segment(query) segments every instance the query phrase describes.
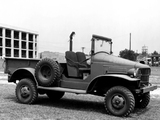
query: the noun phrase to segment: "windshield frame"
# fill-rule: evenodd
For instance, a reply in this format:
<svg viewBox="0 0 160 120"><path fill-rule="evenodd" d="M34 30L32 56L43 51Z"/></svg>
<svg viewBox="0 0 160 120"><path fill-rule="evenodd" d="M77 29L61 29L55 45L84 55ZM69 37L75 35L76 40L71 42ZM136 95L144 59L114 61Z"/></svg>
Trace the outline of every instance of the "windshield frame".
<svg viewBox="0 0 160 120"><path fill-rule="evenodd" d="M109 43L110 47L109 55L110 54L112 54L112 39L105 37L96 35L92 35L91 44L91 55L95 54L96 52L96 42L99 41L100 41L102 46L103 46L103 44ZM107 49L103 51L101 52L106 52ZM99 50L98 52L100 52Z"/></svg>

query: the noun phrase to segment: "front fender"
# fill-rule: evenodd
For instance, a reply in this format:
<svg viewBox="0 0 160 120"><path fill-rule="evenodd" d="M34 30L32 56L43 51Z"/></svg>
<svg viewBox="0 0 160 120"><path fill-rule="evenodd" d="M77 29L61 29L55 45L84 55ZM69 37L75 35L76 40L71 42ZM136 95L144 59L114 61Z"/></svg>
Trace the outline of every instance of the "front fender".
<svg viewBox="0 0 160 120"><path fill-rule="evenodd" d="M14 74L9 75L8 80L8 82L16 82L16 80L20 80L24 78L29 78L33 80L37 83L36 79L34 74L35 70L34 68L20 68L16 70L12 73Z"/></svg>
<svg viewBox="0 0 160 120"><path fill-rule="evenodd" d="M140 81L140 79L136 78L132 78L126 75L122 74L104 74L106 75L101 75L97 76L94 78L92 80L88 86L87 91L88 92L92 91L96 86L96 84L100 83L100 85L104 85L105 83L106 87L108 86L111 86L120 84L124 85L122 84L133 83L137 83L137 85Z"/></svg>

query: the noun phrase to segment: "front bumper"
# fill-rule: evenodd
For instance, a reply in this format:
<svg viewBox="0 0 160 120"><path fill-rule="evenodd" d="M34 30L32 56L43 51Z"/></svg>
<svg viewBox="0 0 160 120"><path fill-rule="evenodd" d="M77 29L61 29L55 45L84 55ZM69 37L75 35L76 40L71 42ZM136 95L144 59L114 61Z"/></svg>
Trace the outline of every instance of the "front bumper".
<svg viewBox="0 0 160 120"><path fill-rule="evenodd" d="M146 93L154 90L158 88L157 87L156 85L151 85L147 86L143 88L142 89L142 93Z"/></svg>
<svg viewBox="0 0 160 120"><path fill-rule="evenodd" d="M143 93L141 94L146 93L152 91L158 88L157 87L156 85L150 85L152 84L149 85L144 87L136 90L136 93Z"/></svg>

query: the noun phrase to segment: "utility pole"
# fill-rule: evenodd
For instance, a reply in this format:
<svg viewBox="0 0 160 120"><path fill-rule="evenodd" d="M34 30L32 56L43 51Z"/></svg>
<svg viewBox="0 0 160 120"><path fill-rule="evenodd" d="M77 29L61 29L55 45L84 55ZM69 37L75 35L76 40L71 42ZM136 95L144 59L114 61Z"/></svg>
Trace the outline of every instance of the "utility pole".
<svg viewBox="0 0 160 120"><path fill-rule="evenodd" d="M131 34L130 32L129 44L129 50L131 50Z"/></svg>

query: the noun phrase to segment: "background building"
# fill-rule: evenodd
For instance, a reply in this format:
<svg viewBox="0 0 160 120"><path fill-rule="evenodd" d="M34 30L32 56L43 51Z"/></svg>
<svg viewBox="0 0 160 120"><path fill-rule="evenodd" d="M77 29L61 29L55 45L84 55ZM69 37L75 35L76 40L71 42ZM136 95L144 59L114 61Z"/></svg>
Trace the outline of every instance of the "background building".
<svg viewBox="0 0 160 120"><path fill-rule="evenodd" d="M17 28L4 25L0 25L0 56L3 57L9 57L26 58L38 58L38 34L36 32L28 31L30 30L25 30Z"/></svg>

